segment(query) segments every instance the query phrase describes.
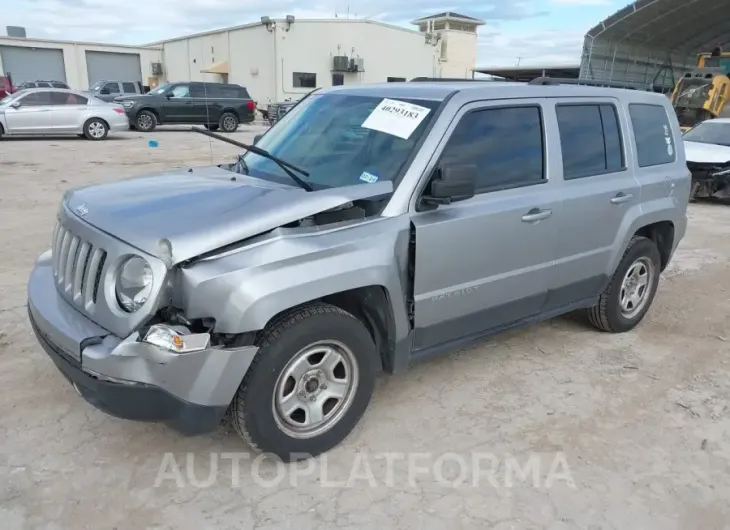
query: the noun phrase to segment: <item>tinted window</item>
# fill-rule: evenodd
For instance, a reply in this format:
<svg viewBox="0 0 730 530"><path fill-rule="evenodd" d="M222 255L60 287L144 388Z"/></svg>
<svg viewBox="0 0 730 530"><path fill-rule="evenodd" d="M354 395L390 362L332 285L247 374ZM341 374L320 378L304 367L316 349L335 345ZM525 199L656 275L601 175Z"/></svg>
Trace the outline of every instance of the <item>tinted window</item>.
<svg viewBox="0 0 730 530"><path fill-rule="evenodd" d="M629 110L636 143L639 167L646 167L674 162L676 158L676 151L670 123L665 108L659 105L641 104L630 104Z"/></svg>
<svg viewBox="0 0 730 530"><path fill-rule="evenodd" d="M115 94L119 93L119 90L118 83L114 82L110 83L106 83L104 86L104 89L108 90L110 94Z"/></svg>
<svg viewBox="0 0 730 530"><path fill-rule="evenodd" d="M332 76L332 86L339 86L344 85L344 75L340 73L333 73Z"/></svg>
<svg viewBox="0 0 730 530"><path fill-rule="evenodd" d="M73 93L63 92L50 92L51 105L86 105L88 101L87 98L77 95Z"/></svg>
<svg viewBox="0 0 730 530"><path fill-rule="evenodd" d="M45 82L37 82L37 87L48 88L50 88L51 85L49 83Z"/></svg>
<svg viewBox="0 0 730 530"><path fill-rule="evenodd" d="M215 98L220 97L218 88L215 84L191 83L187 89L190 97L205 98ZM176 91L183 93L184 89L182 87L185 85L181 85L172 90L176 97L186 97L189 95L177 95Z"/></svg>
<svg viewBox="0 0 730 530"><path fill-rule="evenodd" d="M293 72L293 88L316 88L316 73Z"/></svg>
<svg viewBox="0 0 730 530"><path fill-rule="evenodd" d="M132 94L133 93L137 93L137 89L135 83L129 82L123 82L122 85L122 89L124 93L128 93Z"/></svg>
<svg viewBox="0 0 730 530"><path fill-rule="evenodd" d="M541 113L538 107L526 106L524 107L496 108L467 113L462 118L449 139L442 155L442 160L462 164L476 164L478 173L477 190L481 192L538 183L544 181L543 133Z"/></svg>
<svg viewBox="0 0 730 530"><path fill-rule="evenodd" d="M572 179L602 174L621 170L623 166L623 156L618 122L615 107L609 104L593 105L559 105L556 109L562 149L564 179Z"/></svg>
<svg viewBox="0 0 730 530"><path fill-rule="evenodd" d="M405 82L406 80L406 78L398 77L387 77L387 82Z"/></svg>
<svg viewBox="0 0 730 530"><path fill-rule="evenodd" d="M24 106L39 106L50 105L50 92L43 91L45 92L35 92L27 95L22 98L19 102Z"/></svg>
<svg viewBox="0 0 730 530"><path fill-rule="evenodd" d="M57 88L66 89L70 88L69 86L64 83L56 82L52 82L51 85L53 88Z"/></svg>

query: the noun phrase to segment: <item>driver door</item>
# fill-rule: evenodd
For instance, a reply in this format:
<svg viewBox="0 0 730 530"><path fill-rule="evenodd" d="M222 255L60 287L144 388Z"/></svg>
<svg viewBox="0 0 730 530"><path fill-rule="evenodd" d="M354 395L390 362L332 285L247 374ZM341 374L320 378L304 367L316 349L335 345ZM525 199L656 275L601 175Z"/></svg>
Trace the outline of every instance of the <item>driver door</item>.
<svg viewBox="0 0 730 530"><path fill-rule="evenodd" d="M163 121L167 123L185 123L189 122L193 106L193 99L190 93L190 84L178 84L172 87L166 94L166 100L162 105L163 117Z"/></svg>
<svg viewBox="0 0 730 530"><path fill-rule="evenodd" d="M11 106L5 110L5 118L10 134L40 134L49 132L51 103L50 98L50 92L44 91L39 91L28 94L17 100L18 106Z"/></svg>
<svg viewBox="0 0 730 530"><path fill-rule="evenodd" d="M556 214L561 207L558 191L559 183L549 180L543 119L544 112L540 102L523 100L518 104L504 106L480 103L465 106L451 125L436 165L444 162L477 165L476 195L470 199L413 214L412 220L415 230L414 322L415 326L414 350L422 350L484 333L539 314L547 303L553 258L552 244L557 234Z"/></svg>

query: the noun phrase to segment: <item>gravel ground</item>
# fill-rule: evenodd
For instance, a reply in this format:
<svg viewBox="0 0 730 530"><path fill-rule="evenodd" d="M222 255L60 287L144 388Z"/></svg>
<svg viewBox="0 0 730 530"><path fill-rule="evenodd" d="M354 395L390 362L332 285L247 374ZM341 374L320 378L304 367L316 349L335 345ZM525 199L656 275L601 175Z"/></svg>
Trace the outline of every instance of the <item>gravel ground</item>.
<svg viewBox="0 0 730 530"><path fill-rule="evenodd" d="M35 342L26 317L25 285L35 257L49 246L54 215L64 190L77 185L107 181L178 165L203 164L232 159L236 148L190 133L168 129L148 136L127 132L97 144L78 139L3 140L0 144L0 247L4 250L0 275L0 516L2 528L191 528L285 528L308 529L361 528L440 529L445 528L730 529L730 331L727 316L730 311L730 205L691 204L688 233L662 282L654 305L641 327L626 335L599 334L568 317L502 334L474 348L416 366L404 376L382 376L366 417L344 444L317 460L287 467L253 454L226 428L206 437L185 438L160 425L135 423L109 417L82 401ZM233 137L251 141L255 129L242 129ZM159 141L158 148L147 147L150 137Z"/></svg>

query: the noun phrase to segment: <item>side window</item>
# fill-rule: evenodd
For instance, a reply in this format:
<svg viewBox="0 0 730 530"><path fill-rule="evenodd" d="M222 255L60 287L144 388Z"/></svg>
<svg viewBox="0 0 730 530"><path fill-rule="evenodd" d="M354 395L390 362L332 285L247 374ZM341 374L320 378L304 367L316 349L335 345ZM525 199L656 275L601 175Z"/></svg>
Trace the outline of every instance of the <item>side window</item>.
<svg viewBox="0 0 730 530"><path fill-rule="evenodd" d="M25 107L36 106L46 106L51 104L50 97L50 92L45 91L41 92L35 92L27 95L23 97L20 101L21 105Z"/></svg>
<svg viewBox="0 0 730 530"><path fill-rule="evenodd" d="M338 73L333 73L332 76L332 86L340 86L344 85L344 74Z"/></svg>
<svg viewBox="0 0 730 530"><path fill-rule="evenodd" d="M545 182L544 167L544 150L542 118L540 107L535 106L497 108L474 111L463 116L451 135L441 157L443 161L465 164L476 164L478 173L476 188L479 193Z"/></svg>
<svg viewBox="0 0 730 530"><path fill-rule="evenodd" d="M46 82L37 82L36 85L38 87L46 88L50 88L52 86L48 83Z"/></svg>
<svg viewBox="0 0 730 530"><path fill-rule="evenodd" d="M178 98L190 97L190 90L189 85L185 84L186 85L178 85L173 88L171 92L173 97Z"/></svg>
<svg viewBox="0 0 730 530"><path fill-rule="evenodd" d="M129 94L133 94L137 93L137 89L136 88L135 83L129 82L123 82L122 85L122 89L124 93Z"/></svg>
<svg viewBox="0 0 730 530"><path fill-rule="evenodd" d="M71 88L69 86L64 83L58 82L53 82L51 84L53 88L67 89Z"/></svg>
<svg viewBox="0 0 730 530"><path fill-rule="evenodd" d="M293 72L293 88L316 88L316 73Z"/></svg>
<svg viewBox="0 0 730 530"><path fill-rule="evenodd" d="M672 163L676 160L676 152L672 130L665 108L661 105L643 104L629 104L629 112L636 142L638 164L640 168Z"/></svg>
<svg viewBox="0 0 730 530"><path fill-rule="evenodd" d="M214 98L218 98L220 96L215 83L192 83L188 86L189 94L187 95L175 95L175 97ZM174 89L172 93L176 93Z"/></svg>
<svg viewBox="0 0 730 530"><path fill-rule="evenodd" d="M110 94L119 94L119 88L118 83L114 82L109 82L104 85L104 88L109 91Z"/></svg>
<svg viewBox="0 0 730 530"><path fill-rule="evenodd" d="M569 180L624 170L624 159L619 125L615 107L610 104L557 105L556 110L561 143L564 179Z"/></svg>
<svg viewBox="0 0 730 530"><path fill-rule="evenodd" d="M88 99L73 93L63 92L50 92L50 99L52 105L85 105L88 103Z"/></svg>

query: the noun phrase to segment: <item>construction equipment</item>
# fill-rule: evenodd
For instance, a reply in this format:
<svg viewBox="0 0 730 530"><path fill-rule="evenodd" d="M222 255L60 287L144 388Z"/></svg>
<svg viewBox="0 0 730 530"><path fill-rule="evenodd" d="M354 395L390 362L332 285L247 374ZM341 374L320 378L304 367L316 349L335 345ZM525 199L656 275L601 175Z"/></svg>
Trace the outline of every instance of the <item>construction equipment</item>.
<svg viewBox="0 0 730 530"><path fill-rule="evenodd" d="M671 97L682 130L690 129L702 121L719 117L730 117L730 105L726 105L730 92L730 52L723 52L722 48L718 46L711 53L699 53L696 68L683 74L677 83Z"/></svg>

